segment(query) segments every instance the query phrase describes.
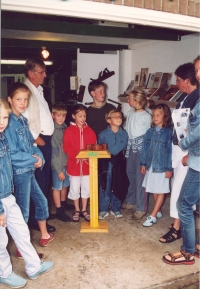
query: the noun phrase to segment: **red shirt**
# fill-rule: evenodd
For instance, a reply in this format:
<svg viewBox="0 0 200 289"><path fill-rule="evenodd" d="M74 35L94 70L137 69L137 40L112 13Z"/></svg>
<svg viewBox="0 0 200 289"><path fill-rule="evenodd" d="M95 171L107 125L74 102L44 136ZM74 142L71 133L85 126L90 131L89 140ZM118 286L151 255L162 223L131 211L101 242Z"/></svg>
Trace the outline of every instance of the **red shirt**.
<svg viewBox="0 0 200 289"><path fill-rule="evenodd" d="M81 149L86 149L86 145L89 144L95 144L96 142L96 136L94 131L85 123L82 128L79 128L75 123L71 123L69 127L65 130L64 135L63 144L63 148L65 152L68 156L67 169L67 173L72 176L90 175L89 174L89 160L76 159L77 154L79 153Z"/></svg>

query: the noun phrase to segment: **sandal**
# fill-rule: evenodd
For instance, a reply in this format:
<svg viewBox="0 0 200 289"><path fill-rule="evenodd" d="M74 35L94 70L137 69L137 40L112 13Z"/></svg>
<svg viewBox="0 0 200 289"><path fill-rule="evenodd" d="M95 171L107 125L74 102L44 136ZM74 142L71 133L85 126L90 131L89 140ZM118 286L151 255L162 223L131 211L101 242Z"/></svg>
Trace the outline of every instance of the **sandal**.
<svg viewBox="0 0 200 289"><path fill-rule="evenodd" d="M181 249L179 253L174 253L179 255L174 255L173 253L169 253L169 254L163 256L163 261L168 264L175 265L179 265L183 264L187 265L191 265L195 263L195 260L190 258L193 257L193 254L191 254L187 253L182 250ZM169 256L172 259L170 260L165 257ZM179 259L181 258L183 259L178 261L178 259Z"/></svg>
<svg viewBox="0 0 200 289"><path fill-rule="evenodd" d="M167 227L170 229L172 229L174 225L174 223L172 223Z"/></svg>
<svg viewBox="0 0 200 289"><path fill-rule="evenodd" d="M170 243L175 241L181 238L182 237L181 230L176 230L175 228L171 228L169 232L162 236L159 240L159 242L164 243ZM161 238L165 239L165 241L162 241Z"/></svg>
<svg viewBox="0 0 200 289"><path fill-rule="evenodd" d="M200 258L200 251L196 246L195 251L193 254L193 256L198 257L196 258Z"/></svg>
<svg viewBox="0 0 200 289"><path fill-rule="evenodd" d="M84 212L83 210L81 216L88 222L90 222L90 215L88 214L86 210Z"/></svg>
<svg viewBox="0 0 200 289"><path fill-rule="evenodd" d="M78 222L80 221L80 211L75 211L73 217L72 216L72 221L77 223Z"/></svg>

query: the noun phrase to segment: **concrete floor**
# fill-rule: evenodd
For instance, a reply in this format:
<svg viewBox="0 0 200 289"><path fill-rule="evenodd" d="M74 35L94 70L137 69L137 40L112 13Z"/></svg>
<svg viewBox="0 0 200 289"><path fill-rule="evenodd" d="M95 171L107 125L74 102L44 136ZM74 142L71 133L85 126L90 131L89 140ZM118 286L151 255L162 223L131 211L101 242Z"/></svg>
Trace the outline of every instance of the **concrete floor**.
<svg viewBox="0 0 200 289"><path fill-rule="evenodd" d="M29 280L26 288L29 289L43 288L48 289L108 289L112 288L119 289L136 289L171 288L169 289L184 288L176 284L181 281L184 286L198 281L199 259L196 258L194 265L188 266L173 266L165 264L162 260L163 255L166 251L177 252L182 244L182 239L176 241L170 244L163 244L158 241L159 237L167 232L167 226L173 221L169 216L169 203L170 199L167 197L162 210L164 216L152 227L146 228L142 226L145 218L139 221L135 221L131 219L131 212L122 210L124 217L120 219L116 219L111 214L105 219L108 223L109 229L109 233L80 233L80 223L65 223L61 222L56 219L48 222L56 227L55 238L46 248L39 247L38 242L41 233L35 231L31 231L32 243L38 251L45 254L44 260L53 260L55 263L54 269L36 280ZM8 247L10 252L14 271L26 279L24 269L24 262L15 257L15 245L11 239ZM149 204L149 212L151 211L152 205L152 196L150 196ZM69 206L68 214L72 216L73 212L73 207Z"/></svg>

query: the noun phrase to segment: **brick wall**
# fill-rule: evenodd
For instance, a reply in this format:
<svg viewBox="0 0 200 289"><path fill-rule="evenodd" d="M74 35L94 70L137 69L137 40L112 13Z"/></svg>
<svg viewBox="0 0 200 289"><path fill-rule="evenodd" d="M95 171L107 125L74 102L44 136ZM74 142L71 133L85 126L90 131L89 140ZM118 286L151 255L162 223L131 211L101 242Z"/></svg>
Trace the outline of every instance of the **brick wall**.
<svg viewBox="0 0 200 289"><path fill-rule="evenodd" d="M191 16L198 17L200 18L200 0L86 0L89 1L98 2L117 5L121 5L140 8L147 9L155 10L185 15Z"/></svg>

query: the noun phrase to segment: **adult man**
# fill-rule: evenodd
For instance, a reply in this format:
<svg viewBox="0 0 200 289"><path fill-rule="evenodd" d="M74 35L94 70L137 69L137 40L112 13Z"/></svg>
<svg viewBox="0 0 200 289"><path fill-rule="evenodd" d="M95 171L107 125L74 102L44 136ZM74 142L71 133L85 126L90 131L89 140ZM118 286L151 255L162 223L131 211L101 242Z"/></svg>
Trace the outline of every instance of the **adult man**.
<svg viewBox="0 0 200 289"><path fill-rule="evenodd" d="M47 103L44 98L42 85L46 76L46 70L45 63L39 58L32 57L27 60L24 67L24 73L26 77L25 83L29 88L31 92L29 103L28 107L24 113L24 115L28 120L29 128L35 140L35 142L44 155L45 163L42 169L36 169L36 174L35 172L36 179L42 191L48 200L48 195L50 182L51 170L51 136L54 130L54 126L50 111ZM31 203L30 214L30 221L29 219L30 228L38 230L38 228L34 218L35 213L35 209ZM55 231L55 227L47 224L47 231L51 232Z"/></svg>

